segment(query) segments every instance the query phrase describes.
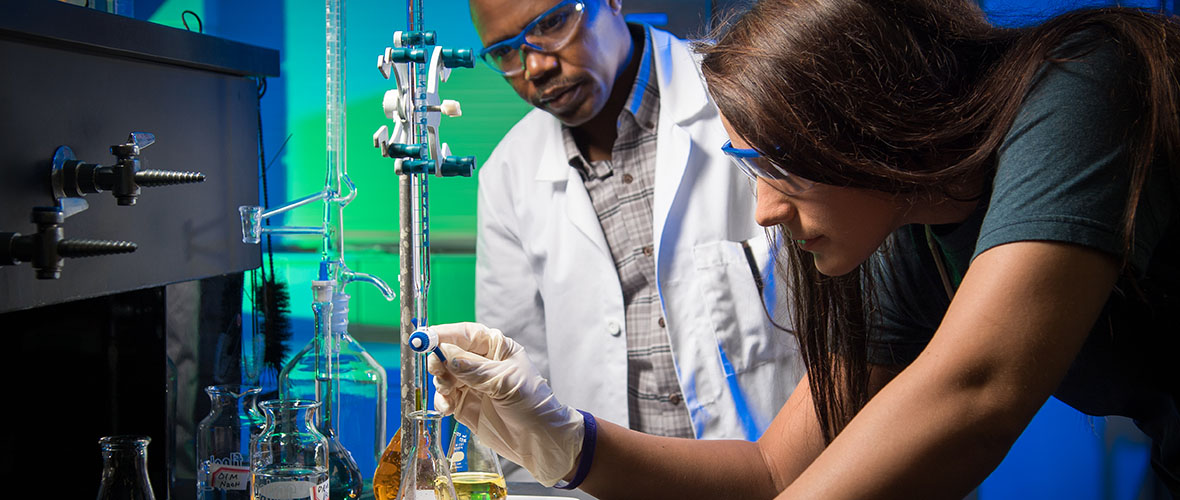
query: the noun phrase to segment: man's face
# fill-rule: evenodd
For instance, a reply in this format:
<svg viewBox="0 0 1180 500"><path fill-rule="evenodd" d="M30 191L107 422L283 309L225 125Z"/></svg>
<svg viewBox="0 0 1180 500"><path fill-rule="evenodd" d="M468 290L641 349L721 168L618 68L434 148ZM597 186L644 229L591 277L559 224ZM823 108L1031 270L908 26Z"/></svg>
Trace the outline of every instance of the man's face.
<svg viewBox="0 0 1180 500"><path fill-rule="evenodd" d="M602 111L611 93L615 80L630 49L630 38L621 13L621 0L586 0L587 10L569 43L552 53L540 52L527 48L521 50L523 73L504 77L520 96L534 106L552 114L569 127L580 126ZM535 18L558 4L560 0L470 0L475 27L485 47L516 36Z"/></svg>

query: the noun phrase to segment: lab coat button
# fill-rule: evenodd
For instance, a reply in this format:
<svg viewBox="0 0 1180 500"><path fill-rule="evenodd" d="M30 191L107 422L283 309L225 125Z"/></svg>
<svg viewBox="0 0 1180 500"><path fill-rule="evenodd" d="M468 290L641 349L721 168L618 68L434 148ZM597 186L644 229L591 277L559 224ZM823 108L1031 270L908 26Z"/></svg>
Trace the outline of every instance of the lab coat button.
<svg viewBox="0 0 1180 500"><path fill-rule="evenodd" d="M622 333L622 329L618 323L614 321L610 321L607 325L607 330L610 335L617 337Z"/></svg>

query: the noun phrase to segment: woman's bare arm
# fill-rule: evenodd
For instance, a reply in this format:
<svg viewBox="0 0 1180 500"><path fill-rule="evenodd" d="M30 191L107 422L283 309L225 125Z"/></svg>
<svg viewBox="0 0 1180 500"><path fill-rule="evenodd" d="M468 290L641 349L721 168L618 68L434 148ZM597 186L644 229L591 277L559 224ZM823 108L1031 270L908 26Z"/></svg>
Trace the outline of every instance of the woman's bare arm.
<svg viewBox="0 0 1180 500"><path fill-rule="evenodd" d="M1116 258L1085 247L1063 243L1028 241L1000 245L976 257L931 343L917 360L883 388L806 471L779 498L961 498L990 473L1044 402L1056 389L1094 324L1118 277Z"/></svg>
<svg viewBox="0 0 1180 500"><path fill-rule="evenodd" d="M758 442L678 439L652 436L600 421L598 444L593 464L582 489L602 499L651 498L713 499L726 498L756 499L773 497L795 479L823 451L823 439L814 411L807 378L804 377ZM872 367L871 391L883 386L895 372L882 367Z"/></svg>

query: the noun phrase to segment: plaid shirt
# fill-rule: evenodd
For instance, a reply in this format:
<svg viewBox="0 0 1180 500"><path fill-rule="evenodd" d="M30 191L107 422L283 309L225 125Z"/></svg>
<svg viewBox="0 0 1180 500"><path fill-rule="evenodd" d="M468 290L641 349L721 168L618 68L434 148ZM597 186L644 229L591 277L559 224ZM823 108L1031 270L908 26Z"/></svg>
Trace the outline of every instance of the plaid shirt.
<svg viewBox="0 0 1180 500"><path fill-rule="evenodd" d="M580 173L601 225L620 279L624 302L628 364L628 404L631 428L645 433L668 436L693 437L694 433L675 370L668 332L664 326L656 281L653 239L653 198L659 100L659 92L652 62L650 33L644 28L644 44L638 73L625 107L617 119L617 136L609 160L590 162L583 157L569 128L562 127L565 148L570 165Z"/></svg>

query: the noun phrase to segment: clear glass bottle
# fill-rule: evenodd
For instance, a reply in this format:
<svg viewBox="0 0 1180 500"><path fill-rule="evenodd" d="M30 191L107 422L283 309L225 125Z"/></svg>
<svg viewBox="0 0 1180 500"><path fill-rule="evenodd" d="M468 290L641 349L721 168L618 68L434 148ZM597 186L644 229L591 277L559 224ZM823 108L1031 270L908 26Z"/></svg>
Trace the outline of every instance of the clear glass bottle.
<svg viewBox="0 0 1180 500"><path fill-rule="evenodd" d="M97 497L98 500L154 500L154 494L147 474L147 448L151 438L144 436L132 436L122 435L104 437L99 440L103 461L103 469L101 482Z"/></svg>
<svg viewBox="0 0 1180 500"><path fill-rule="evenodd" d="M361 472L364 479L371 479L387 439L386 421L388 384L386 371L348 331L349 294L338 292L333 297L331 317L331 334L334 338L330 344L337 350L332 355L338 363L337 382L338 406L331 409L334 429L342 445L350 451ZM313 339L285 365L280 377L280 387L284 398L315 399L315 347Z"/></svg>
<svg viewBox="0 0 1180 500"><path fill-rule="evenodd" d="M448 458L452 480L459 500L505 500L507 496L506 482L501 467L498 455L480 441L476 435L466 426L456 422Z"/></svg>
<svg viewBox="0 0 1180 500"><path fill-rule="evenodd" d="M258 435L266 420L256 406L256 398L262 389L256 387L233 385L217 385L204 388L212 403L210 413L199 423L196 436L197 470L197 500L244 500L249 498L250 460L250 441Z"/></svg>
<svg viewBox="0 0 1180 500"><path fill-rule="evenodd" d="M400 483L397 500L458 500L450 473L450 469L442 450L439 438L439 425L442 414L432 411L417 411L409 414L409 420L414 432Z"/></svg>
<svg viewBox="0 0 1180 500"><path fill-rule="evenodd" d="M338 293L333 301L331 281L313 281L313 307L315 334L312 340L285 365L279 377L280 398L285 399L313 399L322 403L316 423L318 430L328 439L330 451L329 471L332 479L331 500L358 498L363 490L364 480L361 469L350 450L356 449L360 457L371 465L366 471L376 468L376 460L372 449L378 446L374 433L380 432L380 440L384 441L384 370L346 332L348 295ZM334 329L329 320L338 316L343 318ZM344 431L348 431L349 447L343 443ZM337 316L335 303L341 304L341 313ZM347 422L342 429L341 422Z"/></svg>
<svg viewBox="0 0 1180 500"><path fill-rule="evenodd" d="M251 444L251 475L250 490L252 500L320 500L328 497L330 484L328 469L328 440L313 425L315 412L320 406L320 402L309 400L268 400L260 405L266 416L266 422L259 435Z"/></svg>

